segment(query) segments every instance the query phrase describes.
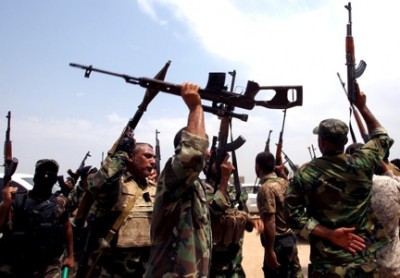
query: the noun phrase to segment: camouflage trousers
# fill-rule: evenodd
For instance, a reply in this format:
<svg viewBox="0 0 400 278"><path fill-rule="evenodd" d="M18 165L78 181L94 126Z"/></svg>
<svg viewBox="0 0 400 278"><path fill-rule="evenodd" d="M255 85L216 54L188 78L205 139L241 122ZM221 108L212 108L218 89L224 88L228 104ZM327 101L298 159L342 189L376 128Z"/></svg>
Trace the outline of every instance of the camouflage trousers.
<svg viewBox="0 0 400 278"><path fill-rule="evenodd" d="M274 250L277 257L278 262L280 263L280 267L278 269L274 270L265 265L263 267L264 277L273 278L302 278L303 276L302 270L298 256L297 241L297 237L293 234L286 234L288 235L276 236L275 241Z"/></svg>
<svg viewBox="0 0 400 278"><path fill-rule="evenodd" d="M309 267L309 277L316 278L324 277L333 278L376 278L380 277L379 274L379 269L376 262L375 258L372 253L369 258L363 258L363 261L354 261L348 264L344 265L338 265L338 266L327 264L322 265L310 264Z"/></svg>
<svg viewBox="0 0 400 278"><path fill-rule="evenodd" d="M218 246L214 245L212 252L212 258L211 265L209 273L209 278L245 278L246 276L241 264L243 258L242 255L242 251L243 237L238 244L231 244L227 246Z"/></svg>
<svg viewBox="0 0 400 278"><path fill-rule="evenodd" d="M150 251L150 247L135 247L133 248L111 248L103 250L101 255L98 260L96 265L93 268L92 277L111 277L115 278L132 277L142 277L145 271L145 267L149 257ZM89 261L88 267L92 268L93 263L99 252L93 252Z"/></svg>

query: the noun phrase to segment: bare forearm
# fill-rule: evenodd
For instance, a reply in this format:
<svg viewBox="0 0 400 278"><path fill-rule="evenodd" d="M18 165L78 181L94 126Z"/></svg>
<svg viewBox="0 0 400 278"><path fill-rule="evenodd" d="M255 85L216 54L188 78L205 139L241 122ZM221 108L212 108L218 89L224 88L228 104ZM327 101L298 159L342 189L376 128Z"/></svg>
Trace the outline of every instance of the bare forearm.
<svg viewBox="0 0 400 278"><path fill-rule="evenodd" d="M375 129L381 127L382 127L380 123L379 122L366 105L360 109L358 109L364 120L366 124L368 131L368 133L370 133Z"/></svg>
<svg viewBox="0 0 400 278"><path fill-rule="evenodd" d="M187 129L185 130L190 133L197 136L204 138L206 137L205 127L204 118L204 114L203 109L201 105L199 105L194 108L190 110L188 118Z"/></svg>

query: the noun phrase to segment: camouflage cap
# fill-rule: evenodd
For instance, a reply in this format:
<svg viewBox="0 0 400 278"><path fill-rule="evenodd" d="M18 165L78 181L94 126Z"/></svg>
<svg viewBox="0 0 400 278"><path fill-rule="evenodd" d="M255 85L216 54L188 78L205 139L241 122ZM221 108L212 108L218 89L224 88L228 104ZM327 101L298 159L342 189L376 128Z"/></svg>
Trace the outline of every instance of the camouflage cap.
<svg viewBox="0 0 400 278"><path fill-rule="evenodd" d="M337 119L327 119L320 122L319 126L318 126L313 129L313 133L318 135L323 139L330 142L335 143L346 144L348 139L347 140L347 135L349 130L348 126L342 121Z"/></svg>
<svg viewBox="0 0 400 278"><path fill-rule="evenodd" d="M58 172L59 168L59 165L55 160L51 159L40 159L42 160L38 160L35 166L35 171L46 169L53 170L56 172Z"/></svg>

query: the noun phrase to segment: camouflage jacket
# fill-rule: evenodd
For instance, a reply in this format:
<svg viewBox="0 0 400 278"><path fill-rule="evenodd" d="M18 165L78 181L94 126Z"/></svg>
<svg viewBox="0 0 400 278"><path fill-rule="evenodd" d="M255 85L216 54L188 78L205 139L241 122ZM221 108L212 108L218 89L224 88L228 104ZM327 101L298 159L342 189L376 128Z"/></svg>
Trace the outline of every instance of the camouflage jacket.
<svg viewBox="0 0 400 278"><path fill-rule="evenodd" d="M208 141L193 135L187 132L183 132L181 142L175 151L175 155L169 159L158 181L151 228L151 233L153 244L146 270L145 277L207 277L210 264L210 256L212 240L210 218L205 189L198 177L205 164L205 152L208 146Z"/></svg>
<svg viewBox="0 0 400 278"><path fill-rule="evenodd" d="M306 239L309 235L311 250L310 259L313 264L338 265L354 261L362 261L369 253L374 253L388 242L388 237L382 226L378 221L370 206L373 171L387 152L393 142L383 128L373 130L370 141L352 155L343 154L335 155L325 155L302 166L295 175L286 192L285 208L289 214L287 220L292 229L297 230ZM364 238L367 246L366 250L353 255L328 241L310 234L314 227L319 224L331 229L342 227L356 227L355 233Z"/></svg>

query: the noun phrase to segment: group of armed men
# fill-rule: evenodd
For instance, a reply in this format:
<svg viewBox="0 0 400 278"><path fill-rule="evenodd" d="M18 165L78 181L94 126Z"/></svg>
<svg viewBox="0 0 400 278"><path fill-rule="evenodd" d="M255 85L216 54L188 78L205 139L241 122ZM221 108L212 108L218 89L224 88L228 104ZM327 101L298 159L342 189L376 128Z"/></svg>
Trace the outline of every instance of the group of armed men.
<svg viewBox="0 0 400 278"><path fill-rule="evenodd" d="M56 182L59 164L51 159L43 159L36 162L33 189L21 195L12 184L5 185L2 191L3 200L0 206L0 228L2 233L0 257L0 277L60 277L65 269L69 269L69 277L246 277L241 264L244 232L256 229L265 251L263 262L254 262L262 267L265 277L305 277L297 254L297 239L300 236L310 241L310 263L308 267L308 277L400 277L399 215L400 211L400 178L394 174L395 167L387 160L393 141L366 105L366 96L359 90L354 104L363 118L368 129L369 139L367 143L345 149L349 128L343 121L336 119L324 119L313 132L318 135L318 144L322 155L301 166L289 180L282 165L276 165L274 155L266 151L255 155L255 170L261 185L257 197L259 218L250 217L246 211L232 205L229 190L229 178L235 169L227 156L221 165L219 185L205 183L198 176L208 167L215 167L207 164L209 142L205 127L204 115L198 84L186 82L181 85L181 96L189 111L186 125L174 137L175 153L166 163L160 175L154 179L155 155L151 144L137 142L130 136L121 139L115 151L107 157L98 169L88 166L79 170L79 181L69 178L72 184L77 183L70 192L52 194L52 188Z"/></svg>

